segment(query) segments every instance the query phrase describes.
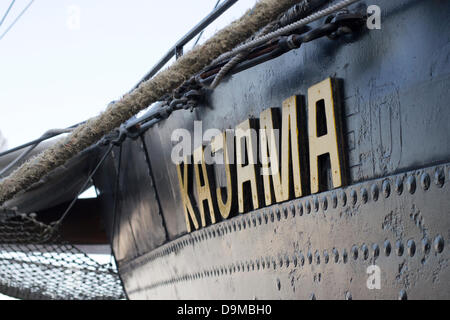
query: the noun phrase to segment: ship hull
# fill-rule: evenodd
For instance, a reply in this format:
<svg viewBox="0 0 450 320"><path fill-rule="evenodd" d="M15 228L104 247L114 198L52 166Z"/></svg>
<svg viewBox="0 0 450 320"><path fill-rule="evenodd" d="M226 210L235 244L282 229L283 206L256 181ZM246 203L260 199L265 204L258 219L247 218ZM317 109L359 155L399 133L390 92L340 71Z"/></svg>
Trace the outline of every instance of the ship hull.
<svg viewBox="0 0 450 320"><path fill-rule="evenodd" d="M95 178L115 255L127 295L133 299L450 299L450 281L448 245L450 241L449 197L450 165L450 108L450 80L449 3L441 1L376 1L382 11L381 30L365 30L351 38L332 40L325 38L305 44L301 48L227 78L192 112L181 110L151 128L136 140L126 140L121 147L117 147ZM182 128L194 135L194 121L201 121L203 130L215 128L221 131L234 127L248 119L259 119L261 112L269 108L281 108L283 101L295 95L306 105L308 88L330 77L338 84L339 116L343 173L346 178L342 186L241 213L234 211L228 218L188 231L177 169L171 158L173 145L171 137L174 130Z"/></svg>

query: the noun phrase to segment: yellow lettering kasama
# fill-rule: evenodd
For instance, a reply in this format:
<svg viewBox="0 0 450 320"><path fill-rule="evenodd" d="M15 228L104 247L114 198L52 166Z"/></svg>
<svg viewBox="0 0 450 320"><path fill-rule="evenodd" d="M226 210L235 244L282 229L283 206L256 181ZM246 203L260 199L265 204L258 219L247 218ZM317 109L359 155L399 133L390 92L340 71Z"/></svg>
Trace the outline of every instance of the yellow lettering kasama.
<svg viewBox="0 0 450 320"><path fill-rule="evenodd" d="M226 202L223 201L221 189L220 187L216 187L216 192L217 202L220 214L224 219L228 218L231 212L233 201L233 189L231 167L232 160L230 157L230 153L228 149L228 140L226 132L223 133L215 137L211 142L211 152L214 153L223 150L223 162L225 167L226 181L227 186L226 189L227 193Z"/></svg>
<svg viewBox="0 0 450 320"><path fill-rule="evenodd" d="M235 127L234 138L230 130L217 135L212 139L210 145L212 154L217 155L222 150L225 175L205 163L205 146L193 151L195 179L192 179L192 168L186 156L184 165L176 165L187 231L200 229L198 217L200 217L201 227L216 223L216 219L228 219L237 213L241 213L300 197L343 186L345 174L339 107L339 100L335 100L337 91L333 80L329 78L307 89L307 98L308 106L304 106L302 96L291 96L282 102L281 119L278 118L278 109L270 108L260 112L259 129L256 119L247 119ZM191 189L196 182L197 204ZM216 176L220 181L220 187L216 182ZM281 127L281 139L278 131Z"/></svg>
<svg viewBox="0 0 450 320"><path fill-rule="evenodd" d="M200 227L199 226L194 209L192 205L189 193L189 184L190 186L189 172L190 170L187 156L183 165L183 173L182 175L181 164L176 165L179 184L185 217L187 231L190 232L192 231L190 220L191 220L196 230Z"/></svg>
<svg viewBox="0 0 450 320"><path fill-rule="evenodd" d="M341 166L342 160L339 151L339 145L336 119L335 104L333 97L333 90L331 78L329 78L309 88L308 93L308 131L310 162L310 173L311 193L317 193L320 191L319 184L319 156L329 154L331 166L333 189L342 186L342 173ZM326 126L326 134L319 136L318 129L318 121L317 116L319 102L325 110Z"/></svg>
<svg viewBox="0 0 450 320"><path fill-rule="evenodd" d="M257 145L256 137L252 133L252 127L248 119L236 127L236 153L237 163L236 165L237 175L238 208L240 213L244 213L244 182L250 182L251 190L251 194L253 209L259 209L259 202L256 166L257 164L253 150ZM244 166L244 157L248 158L248 164Z"/></svg>
<svg viewBox="0 0 450 320"><path fill-rule="evenodd" d="M298 115L299 109L297 96L292 96L284 101L282 107L282 141L281 145L282 151L282 174L283 202L290 199L289 190L290 192L290 174L289 170L292 166L292 173L294 188L294 197L296 198L301 197L303 188L301 180L301 168L300 155L299 132Z"/></svg>
<svg viewBox="0 0 450 320"><path fill-rule="evenodd" d="M275 198L278 203L284 200L283 193L284 189L282 186L279 169L279 159L274 128L274 122L273 117L274 109L267 109L260 113L260 140L261 154L262 172L264 185L265 205L267 206L272 204L272 194L271 181L273 184L273 189L275 194Z"/></svg>
<svg viewBox="0 0 450 320"><path fill-rule="evenodd" d="M205 161L204 156L204 148L205 147L201 146L194 151L194 162L195 178L197 190L198 201L198 205L200 213L202 226L206 226L205 210L204 203L206 201L208 205L208 208L211 221L212 224L216 223L214 208L209 179L208 175ZM200 173L202 174L203 184L201 183Z"/></svg>

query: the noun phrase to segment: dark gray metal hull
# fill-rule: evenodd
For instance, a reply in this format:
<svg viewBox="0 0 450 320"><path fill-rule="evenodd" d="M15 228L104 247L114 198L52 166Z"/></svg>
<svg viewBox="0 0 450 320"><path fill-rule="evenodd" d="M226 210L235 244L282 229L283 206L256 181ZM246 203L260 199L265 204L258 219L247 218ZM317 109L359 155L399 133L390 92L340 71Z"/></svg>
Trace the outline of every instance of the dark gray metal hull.
<svg viewBox="0 0 450 320"><path fill-rule="evenodd" d="M366 30L351 40L320 39L275 59L232 76L226 80L208 97L208 101L193 112L179 111L146 132L141 139L124 141L117 204L114 210L114 185L118 167L118 149L94 182L101 191L105 217L109 222L114 251L129 298L214 299L309 299L345 299L450 298L450 281L448 246L450 242L449 196L450 166L450 89L450 3L442 1L406 1L376 1L383 12L381 30ZM305 96L308 88L330 76L339 79L341 85L344 151L347 164L348 186L243 214L187 235L176 169L171 160L172 144L170 140L173 129L184 128L192 132L194 120L203 120L203 130L232 128L248 118L258 118L261 111L271 107L279 108L283 100L293 95ZM367 289L367 267L375 264L381 269L381 289ZM387 256L384 247L388 240L392 251ZM403 246L403 252L397 252L396 244Z"/></svg>

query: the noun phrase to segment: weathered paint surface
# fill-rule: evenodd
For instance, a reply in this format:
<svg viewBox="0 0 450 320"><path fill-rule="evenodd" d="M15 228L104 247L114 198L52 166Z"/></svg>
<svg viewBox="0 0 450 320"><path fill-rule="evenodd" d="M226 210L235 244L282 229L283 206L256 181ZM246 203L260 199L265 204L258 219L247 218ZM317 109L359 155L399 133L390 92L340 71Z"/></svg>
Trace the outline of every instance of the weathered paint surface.
<svg viewBox="0 0 450 320"><path fill-rule="evenodd" d="M449 298L448 244L450 240L448 213L450 209L449 196L450 124L450 62L449 21L450 3L442 1L386 1L376 1L382 10L382 29L364 32L351 40L320 39L275 59L226 79L208 98L206 104L193 112L177 111L167 120L150 129L144 136L145 148L137 142L129 142L125 156L128 169L121 172L120 196L122 205L117 210L114 246L127 291L131 298L308 298L313 294L318 298L345 298L349 293L355 298L397 298L402 289L409 298ZM176 167L171 161L171 134L174 129L185 128L192 133L194 120L203 120L203 129L216 128L223 131L251 118L258 118L262 110L281 107L281 102L295 94L306 101L305 93L310 86L329 77L340 79L343 127L345 144L344 150L349 186L336 193L338 205L335 209L331 191L245 214L188 235L178 183ZM382 269L382 290L366 290L365 283L368 276L365 271L374 262ZM102 173L103 189L111 191L115 178L115 172L106 170ZM294 255L301 251L305 261L304 267L295 264ZM444 244L441 254L435 248L434 242L440 235ZM385 256L383 247L386 240L392 245L392 254ZM389 177L390 196L384 197L385 177ZM401 195L396 189L397 177L403 177L402 188ZM421 246L425 237L431 244L428 254ZM314 261L317 253L321 263L309 263L307 256L310 251ZM374 198L372 179L377 179L378 199ZM395 252L396 242L405 246L401 256ZM342 207L341 191L345 191L348 203ZM322 210L321 198L327 196L327 210ZM416 251L412 256L407 251L414 240ZM332 261L334 247L339 253L338 263ZM353 246L358 247L358 259L352 259ZM378 245L380 253L375 260L373 245ZM415 178L415 191L408 191L412 186L411 177ZM368 249L369 257L364 259L364 244ZM428 172L430 186L426 190L427 178L422 177ZM137 168L134 180L127 176ZM347 264L342 260L344 249L347 253ZM316 198L319 205L318 213L314 212ZM146 147L150 162L145 163ZM288 213L288 219L283 217L285 207ZM226 186L224 177L218 185ZM325 263L325 249L330 261ZM292 217L291 204L297 213ZM280 222L277 217L277 207L280 211ZM307 214L308 202L312 212ZM299 203L304 211L300 216Z"/></svg>

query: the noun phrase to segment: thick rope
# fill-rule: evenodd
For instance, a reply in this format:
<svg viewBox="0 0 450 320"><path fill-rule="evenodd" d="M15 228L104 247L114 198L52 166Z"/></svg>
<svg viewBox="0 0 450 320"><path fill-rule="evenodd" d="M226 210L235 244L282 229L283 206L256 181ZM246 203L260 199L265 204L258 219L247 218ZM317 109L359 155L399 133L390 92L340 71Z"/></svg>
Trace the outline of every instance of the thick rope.
<svg viewBox="0 0 450 320"><path fill-rule="evenodd" d="M215 77L213 81L210 86L210 89L215 89L227 74L232 69L244 59L247 55L246 53L242 52L241 52L234 57L221 68L219 72Z"/></svg>
<svg viewBox="0 0 450 320"><path fill-rule="evenodd" d="M9 176L0 182L0 205L12 198L18 193L25 190L38 181L52 170L60 166L77 154L99 140L106 134L127 120L135 114L144 109L164 95L173 91L185 81L199 72L221 54L231 50L269 23L282 13L298 2L298 0L260 0L254 7L237 20L220 31L213 37L177 60L172 66L143 83L131 93L126 94L118 101L112 104L100 115L89 120L83 125L74 130L72 134L21 166Z"/></svg>

